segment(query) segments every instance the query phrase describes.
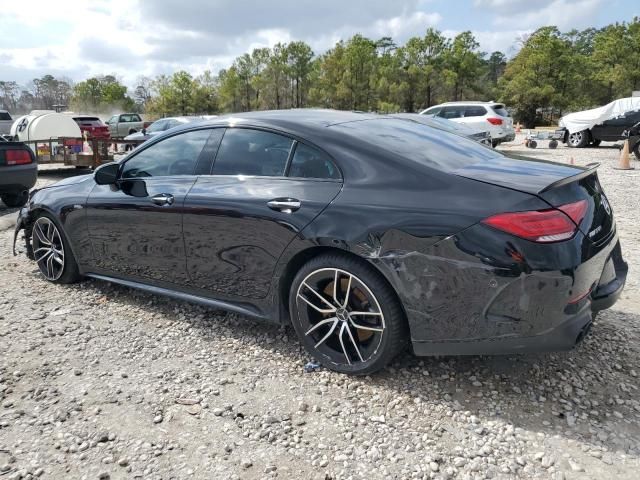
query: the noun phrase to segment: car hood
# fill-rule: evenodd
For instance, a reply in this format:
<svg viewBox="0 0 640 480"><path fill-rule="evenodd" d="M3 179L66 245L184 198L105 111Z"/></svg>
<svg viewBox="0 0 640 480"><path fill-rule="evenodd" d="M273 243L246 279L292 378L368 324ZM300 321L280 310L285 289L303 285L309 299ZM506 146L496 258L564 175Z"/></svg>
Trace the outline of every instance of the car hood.
<svg viewBox="0 0 640 480"><path fill-rule="evenodd" d="M148 136L152 134L150 132L146 135L141 132L136 132L131 134L124 137L124 140L138 140L148 138Z"/></svg>
<svg viewBox="0 0 640 480"><path fill-rule="evenodd" d="M490 160L472 164L451 172L459 176L532 194L538 194L550 186L567 178L582 174L590 169L578 166L562 164L515 155L506 155L499 157L494 157Z"/></svg>
<svg viewBox="0 0 640 480"><path fill-rule="evenodd" d="M92 172L91 174L80 175L66 178L61 180L57 182L37 189L32 192L33 193L36 191L52 188L70 185L79 184L88 181L92 181L94 176Z"/></svg>

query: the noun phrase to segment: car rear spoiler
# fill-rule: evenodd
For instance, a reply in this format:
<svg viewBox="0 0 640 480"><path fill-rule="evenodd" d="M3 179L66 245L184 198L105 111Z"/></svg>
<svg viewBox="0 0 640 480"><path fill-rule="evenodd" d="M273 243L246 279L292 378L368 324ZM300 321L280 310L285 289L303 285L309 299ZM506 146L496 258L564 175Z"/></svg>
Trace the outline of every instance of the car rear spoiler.
<svg viewBox="0 0 640 480"><path fill-rule="evenodd" d="M599 167L601 163L594 162L596 163L590 163L586 165L586 169L579 173L575 175L569 176L561 179L550 184L538 192L539 195L555 188L560 187L587 177L594 173Z"/></svg>

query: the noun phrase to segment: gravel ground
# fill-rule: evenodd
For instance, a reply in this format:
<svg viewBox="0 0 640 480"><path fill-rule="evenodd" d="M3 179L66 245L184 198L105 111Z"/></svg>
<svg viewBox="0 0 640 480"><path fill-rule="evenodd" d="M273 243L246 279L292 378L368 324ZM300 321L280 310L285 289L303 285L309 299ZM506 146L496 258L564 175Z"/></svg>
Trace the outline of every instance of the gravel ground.
<svg viewBox="0 0 640 480"><path fill-rule="evenodd" d="M10 253L11 227L15 211L0 210L0 342L0 478L174 479L265 478L355 479L460 478L637 479L640 466L640 342L639 254L640 250L640 169L624 173L613 169L619 154L615 148L526 150L519 139L501 149L566 162L574 155L577 164L601 161L600 178L616 214L625 257L631 266L626 290L619 304L601 314L589 337L575 350L568 353L502 357L416 358L407 353L386 370L372 377L352 378L321 369L311 373L302 372L307 358L290 329L257 323L239 316L157 297L99 281L88 281L70 286L51 285L40 279L34 264ZM74 169L41 171L40 186L78 172Z"/></svg>

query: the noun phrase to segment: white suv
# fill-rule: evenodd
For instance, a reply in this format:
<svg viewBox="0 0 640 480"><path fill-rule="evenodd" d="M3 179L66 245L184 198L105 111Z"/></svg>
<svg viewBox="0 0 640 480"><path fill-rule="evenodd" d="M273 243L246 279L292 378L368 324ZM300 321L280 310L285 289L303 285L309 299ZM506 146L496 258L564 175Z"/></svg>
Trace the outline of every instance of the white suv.
<svg viewBox="0 0 640 480"><path fill-rule="evenodd" d="M494 147L499 143L511 141L515 140L515 131L513 125L513 121L505 107L504 104L493 102L483 102L462 101L458 102L449 102L430 107L419 113L422 114L436 116L475 127L490 130L492 141Z"/></svg>

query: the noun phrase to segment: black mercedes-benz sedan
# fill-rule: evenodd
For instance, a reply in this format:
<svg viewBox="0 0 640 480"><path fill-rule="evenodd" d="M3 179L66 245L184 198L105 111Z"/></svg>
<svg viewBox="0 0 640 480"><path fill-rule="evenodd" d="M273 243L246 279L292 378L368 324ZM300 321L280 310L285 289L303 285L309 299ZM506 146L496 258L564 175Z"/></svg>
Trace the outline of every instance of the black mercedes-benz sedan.
<svg viewBox="0 0 640 480"><path fill-rule="evenodd" d="M26 249L45 279L63 284L91 277L293 326L306 350L323 365L343 373L366 374L380 369L409 344L417 355L512 353L573 348L587 333L596 313L613 305L623 289L627 268L622 256L611 207L602 189L595 169L507 156L468 139L404 119L357 113L317 110L296 110L239 114L181 127L152 139L118 163L103 165L91 175L72 178L32 192L27 206L21 210L16 231L24 230Z"/></svg>

